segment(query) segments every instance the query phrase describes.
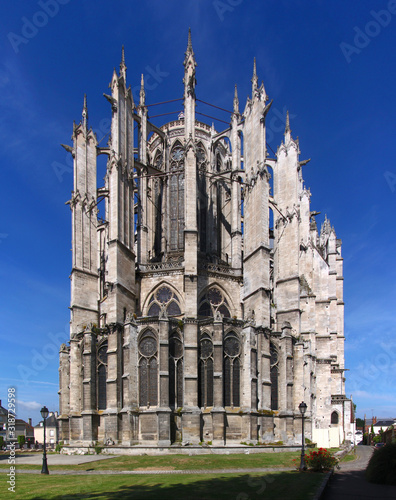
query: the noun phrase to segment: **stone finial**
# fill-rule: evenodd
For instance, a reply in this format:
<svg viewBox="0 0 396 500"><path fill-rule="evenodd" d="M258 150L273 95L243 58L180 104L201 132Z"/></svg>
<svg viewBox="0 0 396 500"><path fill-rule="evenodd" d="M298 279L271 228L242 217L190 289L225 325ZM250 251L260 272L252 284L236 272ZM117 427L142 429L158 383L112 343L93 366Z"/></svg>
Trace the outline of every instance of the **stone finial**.
<svg viewBox="0 0 396 500"><path fill-rule="evenodd" d="M189 28L188 40L187 47L185 54L184 66L187 67L188 63L192 64L193 68L194 66L195 68L196 64L191 38L191 28Z"/></svg>
<svg viewBox="0 0 396 500"><path fill-rule="evenodd" d="M223 317L219 311L217 310L215 313L214 318L214 322L221 322L223 321Z"/></svg>
<svg viewBox="0 0 396 500"><path fill-rule="evenodd" d="M287 111L286 119L285 134L285 135L288 134L290 135L291 134L290 123L289 111Z"/></svg>
<svg viewBox="0 0 396 500"><path fill-rule="evenodd" d="M85 130L88 128L88 113L87 102L87 98L86 94L84 94L84 98L82 114L82 124Z"/></svg>
<svg viewBox="0 0 396 500"><path fill-rule="evenodd" d="M255 94L258 87L258 81L256 65L256 58L254 58L253 71L253 76L251 81L252 83L252 98L253 98Z"/></svg>
<svg viewBox="0 0 396 500"><path fill-rule="evenodd" d="M140 96L140 106L144 106L145 104L145 97L144 80L144 76L142 73L141 77L141 81Z"/></svg>
<svg viewBox="0 0 396 500"><path fill-rule="evenodd" d="M191 28L189 28L188 37L187 51L185 52L188 54L192 54L193 52L191 37Z"/></svg>
<svg viewBox="0 0 396 500"><path fill-rule="evenodd" d="M235 84L234 98L233 103L233 111L235 114L239 114L239 102L237 90L237 85Z"/></svg>
<svg viewBox="0 0 396 500"><path fill-rule="evenodd" d="M132 312L128 312L126 315L125 322L123 323L128 324L136 325L136 314Z"/></svg>
<svg viewBox="0 0 396 500"><path fill-rule="evenodd" d="M159 320L168 320L168 317L166 308L164 304L162 304L160 309L159 316Z"/></svg>
<svg viewBox="0 0 396 500"><path fill-rule="evenodd" d="M125 62L125 56L124 45L122 45L122 54L120 66L120 77L124 78L124 81L126 81L126 70L127 68Z"/></svg>

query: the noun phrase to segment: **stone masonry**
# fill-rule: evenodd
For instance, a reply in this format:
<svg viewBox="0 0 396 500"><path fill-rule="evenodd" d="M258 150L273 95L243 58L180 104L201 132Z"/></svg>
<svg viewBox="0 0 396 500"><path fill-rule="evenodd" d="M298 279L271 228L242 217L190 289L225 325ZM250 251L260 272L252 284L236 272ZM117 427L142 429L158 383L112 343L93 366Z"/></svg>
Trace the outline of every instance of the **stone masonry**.
<svg viewBox="0 0 396 500"><path fill-rule="evenodd" d="M298 407L303 400L307 405L306 436L322 446L336 445L350 438L351 401L345 396L343 270L341 243L327 217L318 233L314 212L310 207L310 191L304 186L298 139L293 139L288 116L283 141L272 159L266 145L266 118L271 106L263 84L259 87L255 61L251 97L247 99L244 111L240 113L236 86L229 127L220 132L196 119L196 63L190 32L184 62L184 113L159 128L149 121L143 77L138 104L126 84L126 65L123 51L119 74L114 71L107 96L112 112L111 136L107 146L100 146L89 124L86 98L81 122L73 127L73 146L64 146L74 157L74 186L69 203L72 217L72 248L70 341L60 349L60 439L73 446L90 446L96 443L121 445L148 444L160 446L205 442L226 446L242 443L301 443L301 417ZM107 156L107 168L103 186L97 186L97 155ZM98 218L98 203L105 205L105 216Z"/></svg>

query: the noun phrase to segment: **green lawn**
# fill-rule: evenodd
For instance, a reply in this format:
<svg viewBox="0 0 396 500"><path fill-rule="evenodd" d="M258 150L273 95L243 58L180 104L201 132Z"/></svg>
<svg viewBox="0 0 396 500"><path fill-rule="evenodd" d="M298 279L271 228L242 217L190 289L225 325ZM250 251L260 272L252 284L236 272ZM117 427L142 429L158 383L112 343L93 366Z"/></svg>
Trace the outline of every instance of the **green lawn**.
<svg viewBox="0 0 396 500"><path fill-rule="evenodd" d="M279 467L294 467L293 459L301 457L299 452L281 452L279 453L237 454L223 455L204 455L190 456L186 455L140 456L115 456L117 457L79 465L57 465L51 466L51 456L48 456L49 469L82 471L87 470L123 470L127 471L141 469L195 470L212 469L237 468L256 468ZM17 469L32 469L41 470L41 465L22 465L17 465ZM0 462L0 469L9 469L5 460Z"/></svg>
<svg viewBox="0 0 396 500"><path fill-rule="evenodd" d="M5 475L1 475L0 497L5 499L9 498L21 500L41 500L108 499L127 498L150 500L181 500L185 499L194 500L250 500L268 498L275 500L280 499L307 500L311 499L325 476L319 473L301 473L294 471L263 474L217 474L149 475L127 476L97 475L93 476L55 475L43 476L39 475L21 474L16 476L16 493L8 493L5 481Z"/></svg>

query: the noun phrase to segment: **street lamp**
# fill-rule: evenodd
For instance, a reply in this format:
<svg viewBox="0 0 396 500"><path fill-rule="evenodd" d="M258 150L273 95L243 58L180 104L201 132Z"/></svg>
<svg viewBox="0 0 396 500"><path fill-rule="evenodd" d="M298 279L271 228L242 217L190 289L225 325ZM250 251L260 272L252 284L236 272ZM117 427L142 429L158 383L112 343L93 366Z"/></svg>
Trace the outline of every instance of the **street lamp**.
<svg viewBox="0 0 396 500"><path fill-rule="evenodd" d="M299 410L302 416L302 447L300 465L299 470L301 471L306 470L305 458L304 443L305 445L304 430L304 416L307 409L307 404L306 406L305 402L301 402L299 406Z"/></svg>
<svg viewBox="0 0 396 500"><path fill-rule="evenodd" d="M40 411L42 417L44 422L44 441L43 456L43 460L41 474L49 474L47 463L46 448L46 418L48 417L49 413L48 409L45 405Z"/></svg>

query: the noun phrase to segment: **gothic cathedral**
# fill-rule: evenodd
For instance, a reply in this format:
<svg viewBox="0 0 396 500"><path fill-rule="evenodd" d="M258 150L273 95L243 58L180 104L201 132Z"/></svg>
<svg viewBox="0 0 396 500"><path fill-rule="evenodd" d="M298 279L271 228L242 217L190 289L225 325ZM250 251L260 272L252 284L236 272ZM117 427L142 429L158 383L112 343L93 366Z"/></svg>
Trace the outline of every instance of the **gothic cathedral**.
<svg viewBox="0 0 396 500"><path fill-rule="evenodd" d="M304 186L298 139L293 139L288 116L283 141L271 159L266 144L266 118L271 106L263 84L259 85L254 62L251 97L247 99L244 111L240 113L236 87L229 127L220 132L196 119L196 64L190 33L184 61L184 109L177 119L158 127L149 121L143 77L138 104L126 84L126 65L123 51L119 74L114 71L110 85L112 95L105 95L112 109L111 134L107 146L99 145L95 133L89 128L86 99L81 122L73 127L73 146L64 146L74 157L74 186L69 204L72 218L71 322L70 341L60 348L60 439L71 446L91 446L97 442L119 446L196 444L204 442L224 446L246 443L301 444L301 417L299 403L306 402L306 435L320 446L334 446L351 438L351 400L345 397L343 271L341 243L327 217L318 232L314 213L310 208L310 191ZM108 157L104 186L97 186L97 155ZM105 204L105 217L98 217L98 202Z"/></svg>

